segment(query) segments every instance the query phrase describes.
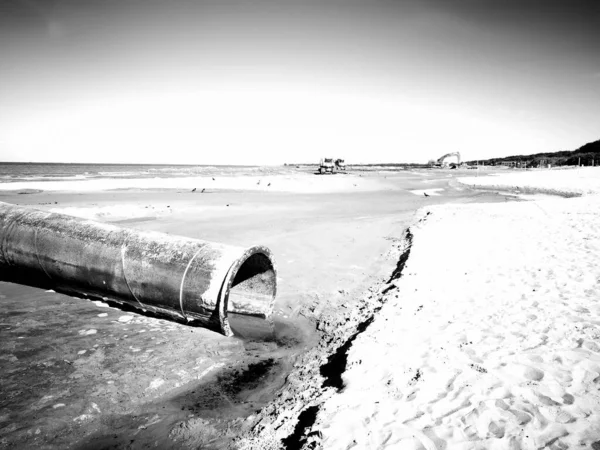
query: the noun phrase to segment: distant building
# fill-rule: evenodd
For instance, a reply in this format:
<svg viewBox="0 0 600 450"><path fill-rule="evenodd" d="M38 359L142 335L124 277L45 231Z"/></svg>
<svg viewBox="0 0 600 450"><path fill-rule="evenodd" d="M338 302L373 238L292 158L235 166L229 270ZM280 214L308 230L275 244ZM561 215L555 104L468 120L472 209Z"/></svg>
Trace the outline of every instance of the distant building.
<svg viewBox="0 0 600 450"><path fill-rule="evenodd" d="M503 166L513 168L523 168L527 167L527 162L525 161L502 161L500 164Z"/></svg>

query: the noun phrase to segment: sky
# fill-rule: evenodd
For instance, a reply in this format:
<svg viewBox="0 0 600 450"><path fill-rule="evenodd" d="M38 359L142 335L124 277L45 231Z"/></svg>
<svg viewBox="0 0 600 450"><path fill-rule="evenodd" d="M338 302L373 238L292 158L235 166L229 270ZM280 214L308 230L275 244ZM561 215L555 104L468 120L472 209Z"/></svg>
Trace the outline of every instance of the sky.
<svg viewBox="0 0 600 450"><path fill-rule="evenodd" d="M467 160L573 149L600 138L600 1L560 0L171 0L0 0L0 161L198 164L275 164L317 161L323 157L344 158L348 163L399 162L424 162L457 150Z"/></svg>

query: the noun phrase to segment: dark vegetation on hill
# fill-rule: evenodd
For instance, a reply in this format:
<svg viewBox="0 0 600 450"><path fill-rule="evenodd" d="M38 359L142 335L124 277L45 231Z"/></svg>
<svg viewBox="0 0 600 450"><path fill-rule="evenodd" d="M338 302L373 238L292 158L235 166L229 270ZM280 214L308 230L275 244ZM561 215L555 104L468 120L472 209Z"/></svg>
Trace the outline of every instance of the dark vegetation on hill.
<svg viewBox="0 0 600 450"><path fill-rule="evenodd" d="M529 155L518 155L500 158L494 158L483 161L479 159L479 163L483 163L487 165L503 165L510 164L519 167L536 167L545 166L549 164L553 166L571 166L580 164L585 166L600 165L600 140L585 144L576 150L570 151L547 152ZM477 161L468 161L467 164L473 164Z"/></svg>

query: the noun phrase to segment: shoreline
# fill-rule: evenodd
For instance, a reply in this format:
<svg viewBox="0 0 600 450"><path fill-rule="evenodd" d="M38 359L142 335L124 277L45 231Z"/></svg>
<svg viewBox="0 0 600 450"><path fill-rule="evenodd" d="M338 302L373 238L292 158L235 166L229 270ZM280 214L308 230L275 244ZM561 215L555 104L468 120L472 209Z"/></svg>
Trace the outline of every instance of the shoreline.
<svg viewBox="0 0 600 450"><path fill-rule="evenodd" d="M277 448L282 441L297 449L311 442L319 448L336 448L337 433L327 433L322 424L335 423L335 415L331 416L331 402L341 401L338 387L346 385L356 363L352 356L379 322L394 315L393 303L402 307L407 294L402 286L409 279L419 291L427 284L426 277L436 277L429 264L417 273L407 274L423 246L423 232L443 214L453 218L453 212L518 206L524 210L539 210L539 202L509 202L510 198L474 188L452 187L458 171L427 174L407 174L402 183L389 190L355 192L348 184L343 192L274 192L221 190L208 195L163 190L71 193L47 192L32 195L0 194L0 198L19 199L32 206L88 214L88 218L237 245L255 244L257 236L274 251L281 277L275 316L281 325L282 339L295 343L289 349L273 347L265 353L258 342L224 341L198 329L200 342L206 342L197 355L204 371L214 367L199 384L210 389L221 389L220 374L240 373L249 377L247 370L266 370L268 380L256 394L248 390L249 399L274 397L256 411L248 410L247 417L239 419L240 409L218 406L218 410L231 415L214 417L191 407L190 418L173 411L139 435L135 428L151 421L151 409L146 408L117 426L120 438L110 441L108 430L99 425L101 416L84 398L67 407L62 414L90 414L90 421L73 424L79 430L96 430L96 434L85 436L79 445L98 443L116 444L130 435L140 445L163 433L162 443L186 448L212 443L242 449ZM173 394L172 379L182 383L182 397L187 392L193 370L184 375L146 374L140 365L131 390L124 384L120 385L121 393L152 392L148 399ZM268 364L252 366L256 354L289 358L289 351L295 352L291 360L295 368ZM145 320L119 324L111 333L120 337L147 328ZM458 230L440 237L432 261L440 260L439 252L462 232ZM449 247L463 258L473 245L468 242L457 242ZM373 183L398 183L401 178L372 175ZM80 362L82 369L97 350L87 349ZM216 359L209 349L213 345L228 349ZM176 358L161 365L171 367L180 355L174 350L171 355L161 354L165 358ZM392 355L384 355L382 359L391 361L404 351L400 348ZM248 359L240 366L231 363L247 353ZM367 346L369 353L378 348L378 338ZM552 199L551 203L588 200L582 199ZM460 268L455 255L447 267ZM104 412L110 405L93 401ZM173 435L169 437L163 432L167 423ZM94 325L101 335L103 326L101 321ZM464 222L467 227L475 223L467 217ZM225 429L237 430L234 434L223 434ZM473 362L474 367L486 367L482 362ZM143 389L159 385L159 389L148 391ZM298 325L297 329L289 328L285 323ZM82 310L89 310L89 305L80 304ZM404 323L401 313L395 320ZM39 439L46 435L43 426ZM482 200L501 204L478 203ZM326 177L314 177L326 183ZM393 340L386 345L393 349ZM171 335L177 340L174 328Z"/></svg>
<svg viewBox="0 0 600 450"><path fill-rule="evenodd" d="M453 447L468 448L538 448L551 444L561 448L600 446L600 399L592 381L600 376L600 348L595 342L594 325L600 318L600 308L589 300L600 298L600 291L592 273L584 276L585 268L599 268L598 250L587 243L597 235L600 212L598 201L599 179L582 198L537 199L532 202L501 204L442 205L420 209L420 218L406 231L412 236L400 279L391 286L381 286L365 297L378 304L346 330L345 339L338 341L295 372L293 386L262 412L255 426L232 449L281 448L281 442L300 448L438 448ZM551 282L559 260L561 268L574 275L561 278L562 286L557 297ZM329 367L338 363L338 382L331 385L326 376ZM486 188L489 181L468 180L474 189ZM552 306L555 298L564 298L561 309ZM555 321L560 330L551 333L546 327ZM549 186L537 186L536 192L547 191ZM302 391L303 385L309 386L308 399ZM560 183L573 183L569 174ZM553 248L551 236L562 244ZM522 302L521 294L535 299ZM577 184L569 192L579 192ZM514 353L504 351L509 345Z"/></svg>
<svg viewBox="0 0 600 450"><path fill-rule="evenodd" d="M248 175L244 176L228 175L196 177L148 178L116 178L50 181L26 181L6 183L0 183L0 192L15 193L22 191L77 193L86 192L106 192L122 190L185 190L189 191L193 189L215 191L264 191L307 193L345 192L352 189L360 191L378 191L384 189L393 189L393 185L377 177L357 175L335 175L321 176L297 173L288 175Z"/></svg>
<svg viewBox="0 0 600 450"><path fill-rule="evenodd" d="M214 438L223 444L232 439L231 430L241 431L252 416L276 394L298 356L316 345L316 319L329 304L341 310L352 309L356 296L381 272L382 257L402 225L423 202L440 203L470 198L464 193L447 190L432 200L407 192L407 188L446 186L445 178L425 186L410 175L395 180L399 185L393 190L355 192L351 183L345 191L308 193L245 191L217 191L207 195L191 192L163 191L45 192L28 195L0 193L0 200L61 212L79 213L98 221L124 223L131 227L240 246L262 244L273 250L278 270L278 293L273 319L272 335L228 338L200 328L193 329L158 318L141 316L122 309L101 308L96 303L14 284L0 282L0 294L5 305L0 330L2 353L3 391L21 393L5 399L0 416L0 445L43 446L49 448L124 445L133 439L140 447L158 440L166 446L205 445ZM315 182L327 184L335 177L313 177ZM28 405L37 405L33 415ZM376 175L371 182L380 183Z"/></svg>

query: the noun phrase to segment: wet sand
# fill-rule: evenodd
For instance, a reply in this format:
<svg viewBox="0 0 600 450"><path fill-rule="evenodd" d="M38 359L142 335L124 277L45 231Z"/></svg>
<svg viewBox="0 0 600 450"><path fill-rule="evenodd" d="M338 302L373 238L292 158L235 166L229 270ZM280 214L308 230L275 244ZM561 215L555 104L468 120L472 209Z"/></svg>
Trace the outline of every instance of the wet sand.
<svg viewBox="0 0 600 450"><path fill-rule="evenodd" d="M600 348L597 343L600 310L598 254L600 167L582 170L536 171L459 181L464 184L499 187L530 201L495 204L439 205L424 207L396 250L400 257L395 273L386 281L376 284L361 299L360 309L345 313L339 322L334 315L323 326L331 339L305 354L290 376L285 390L261 412L252 430L237 441L238 450L290 448L315 449L383 448L396 449L534 449L599 448L600 440L598 383L600 372Z"/></svg>
<svg viewBox="0 0 600 450"><path fill-rule="evenodd" d="M330 186L334 177L318 177L303 173L287 177L289 186L311 185L311 189L280 190L216 189L192 192L188 189L128 189L113 191L0 193L0 201L73 214L140 229L158 231L236 245L266 244L273 252L278 270L278 294L270 328L263 321L258 327L237 325L237 336L229 339L216 333L101 303L9 283L0 283L3 310L0 314L1 373L0 442L3 446L58 448L185 448L190 447L225 448L234 438L253 425L253 415L280 393L296 360L327 337L322 318L355 309L366 290L392 274L399 258L390 248L401 240L417 209L425 205L508 200L494 192L476 192L453 186L454 176L467 174L454 171L376 172L339 176L334 188L318 189L321 182Z"/></svg>

